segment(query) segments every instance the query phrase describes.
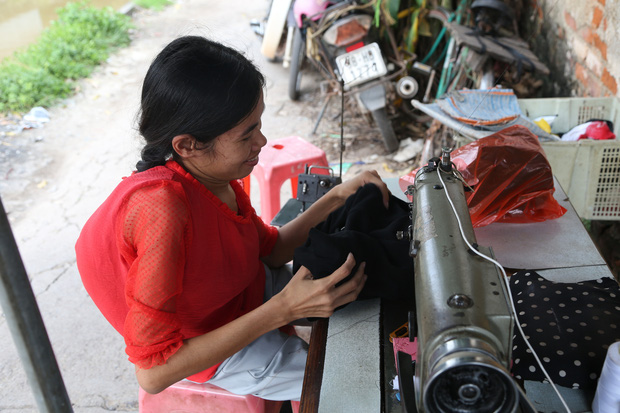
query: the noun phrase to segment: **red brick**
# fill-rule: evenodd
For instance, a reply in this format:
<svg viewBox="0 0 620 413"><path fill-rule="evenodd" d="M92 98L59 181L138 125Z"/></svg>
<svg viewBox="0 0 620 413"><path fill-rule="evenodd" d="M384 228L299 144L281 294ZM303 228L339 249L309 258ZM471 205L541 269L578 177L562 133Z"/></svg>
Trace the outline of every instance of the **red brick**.
<svg viewBox="0 0 620 413"><path fill-rule="evenodd" d="M595 29L599 27L603 17L603 13L601 9L595 6L593 12L592 25Z"/></svg>
<svg viewBox="0 0 620 413"><path fill-rule="evenodd" d="M587 85L587 96L594 97L598 97L602 95L602 89L600 81L597 80L599 79L590 78L590 79Z"/></svg>
<svg viewBox="0 0 620 413"><path fill-rule="evenodd" d="M601 79L604 85L611 91L613 95L617 95L618 87L616 79L608 72L607 68L604 68L602 77Z"/></svg>
<svg viewBox="0 0 620 413"><path fill-rule="evenodd" d="M607 60L607 45L595 32L593 35L593 43L596 48L599 49L604 60Z"/></svg>
<svg viewBox="0 0 620 413"><path fill-rule="evenodd" d="M606 2L606 0L598 0L598 1L601 5L605 6Z"/></svg>
<svg viewBox="0 0 620 413"><path fill-rule="evenodd" d="M594 38L595 34L590 27L586 27L586 28L581 29L579 33L580 33L581 37L589 44L593 44L594 42Z"/></svg>
<svg viewBox="0 0 620 413"><path fill-rule="evenodd" d="M585 69L581 64L577 63L575 65L575 74L577 79L583 84L587 84L588 80L588 76Z"/></svg>
<svg viewBox="0 0 620 413"><path fill-rule="evenodd" d="M578 63L575 66L575 75L577 79L581 85L580 89L584 91L583 94L586 96L596 97L601 96L601 85L599 81L593 76L590 73L585 67Z"/></svg>
<svg viewBox="0 0 620 413"><path fill-rule="evenodd" d="M602 74L603 65L601 60L596 53L587 53L586 57L584 62L586 67L596 76L600 78Z"/></svg>
<svg viewBox="0 0 620 413"><path fill-rule="evenodd" d="M565 19L566 23L572 30L576 30L577 27L576 22L572 15L568 12L565 12Z"/></svg>

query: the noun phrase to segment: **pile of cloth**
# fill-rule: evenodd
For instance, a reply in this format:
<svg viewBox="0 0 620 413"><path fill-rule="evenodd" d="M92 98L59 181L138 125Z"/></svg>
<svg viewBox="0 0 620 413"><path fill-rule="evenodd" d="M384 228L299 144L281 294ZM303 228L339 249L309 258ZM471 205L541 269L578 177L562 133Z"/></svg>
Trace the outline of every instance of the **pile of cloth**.
<svg viewBox="0 0 620 413"><path fill-rule="evenodd" d="M413 106L458 132L460 134L473 140L482 138L509 127L519 125L526 127L542 141L575 141L583 139L604 140L617 138L613 131L614 125L610 120L598 119L591 119L573 128L560 136L551 133L551 126L556 116L547 116L531 119L523 114L518 103L517 97L512 89L492 88L494 89L465 89L449 92L441 98L430 104L425 104L415 100L411 102Z"/></svg>
<svg viewBox="0 0 620 413"><path fill-rule="evenodd" d="M508 127L518 125L526 127L542 141L559 141L559 137L550 133L542 128L535 122L524 115L519 106L517 97L512 89L492 88L494 89L465 89L449 92L442 98L437 100L433 103L425 104L415 100L412 101L413 106L458 132L462 135L474 139L483 138Z"/></svg>

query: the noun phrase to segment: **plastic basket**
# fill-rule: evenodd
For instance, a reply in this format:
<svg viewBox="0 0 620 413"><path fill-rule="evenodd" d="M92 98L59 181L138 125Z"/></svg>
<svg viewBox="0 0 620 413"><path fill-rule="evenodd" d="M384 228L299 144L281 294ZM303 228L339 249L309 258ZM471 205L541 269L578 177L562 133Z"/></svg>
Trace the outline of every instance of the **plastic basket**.
<svg viewBox="0 0 620 413"><path fill-rule="evenodd" d="M582 218L600 220L620 220L620 139L603 141L583 140L572 142L541 142L553 171L576 211ZM614 124L614 131L617 135L620 131L620 100L616 98L546 98L542 99L520 99L519 104L524 115L532 119L542 116L557 116L552 125L552 132L558 134L566 132L578 125L593 119L611 120Z"/></svg>

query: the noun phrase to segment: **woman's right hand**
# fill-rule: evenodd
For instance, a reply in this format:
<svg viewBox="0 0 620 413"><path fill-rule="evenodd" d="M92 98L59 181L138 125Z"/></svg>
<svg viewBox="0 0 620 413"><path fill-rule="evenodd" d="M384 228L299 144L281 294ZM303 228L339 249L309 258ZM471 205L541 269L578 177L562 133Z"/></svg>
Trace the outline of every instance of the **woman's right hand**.
<svg viewBox="0 0 620 413"><path fill-rule="evenodd" d="M320 279L313 279L312 275L308 269L302 266L292 278L286 286L276 297L282 300L284 310L288 312L289 322L303 318L318 317L328 317L332 315L335 309L356 299L364 286L367 276L364 272L365 262L361 263L352 278L343 284L336 286L350 274L355 266L355 260L351 252L343 265L330 275Z"/></svg>

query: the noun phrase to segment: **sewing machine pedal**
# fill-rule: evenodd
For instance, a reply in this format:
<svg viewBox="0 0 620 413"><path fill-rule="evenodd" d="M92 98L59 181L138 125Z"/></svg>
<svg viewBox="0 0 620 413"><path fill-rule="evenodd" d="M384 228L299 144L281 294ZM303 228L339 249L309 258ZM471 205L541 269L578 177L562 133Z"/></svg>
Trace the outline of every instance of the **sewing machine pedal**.
<svg viewBox="0 0 620 413"><path fill-rule="evenodd" d="M412 378L415 376L415 361L413 361L411 355L401 351L398 351L397 356L397 365L399 385L404 411L407 413L418 413L416 403L414 386Z"/></svg>

